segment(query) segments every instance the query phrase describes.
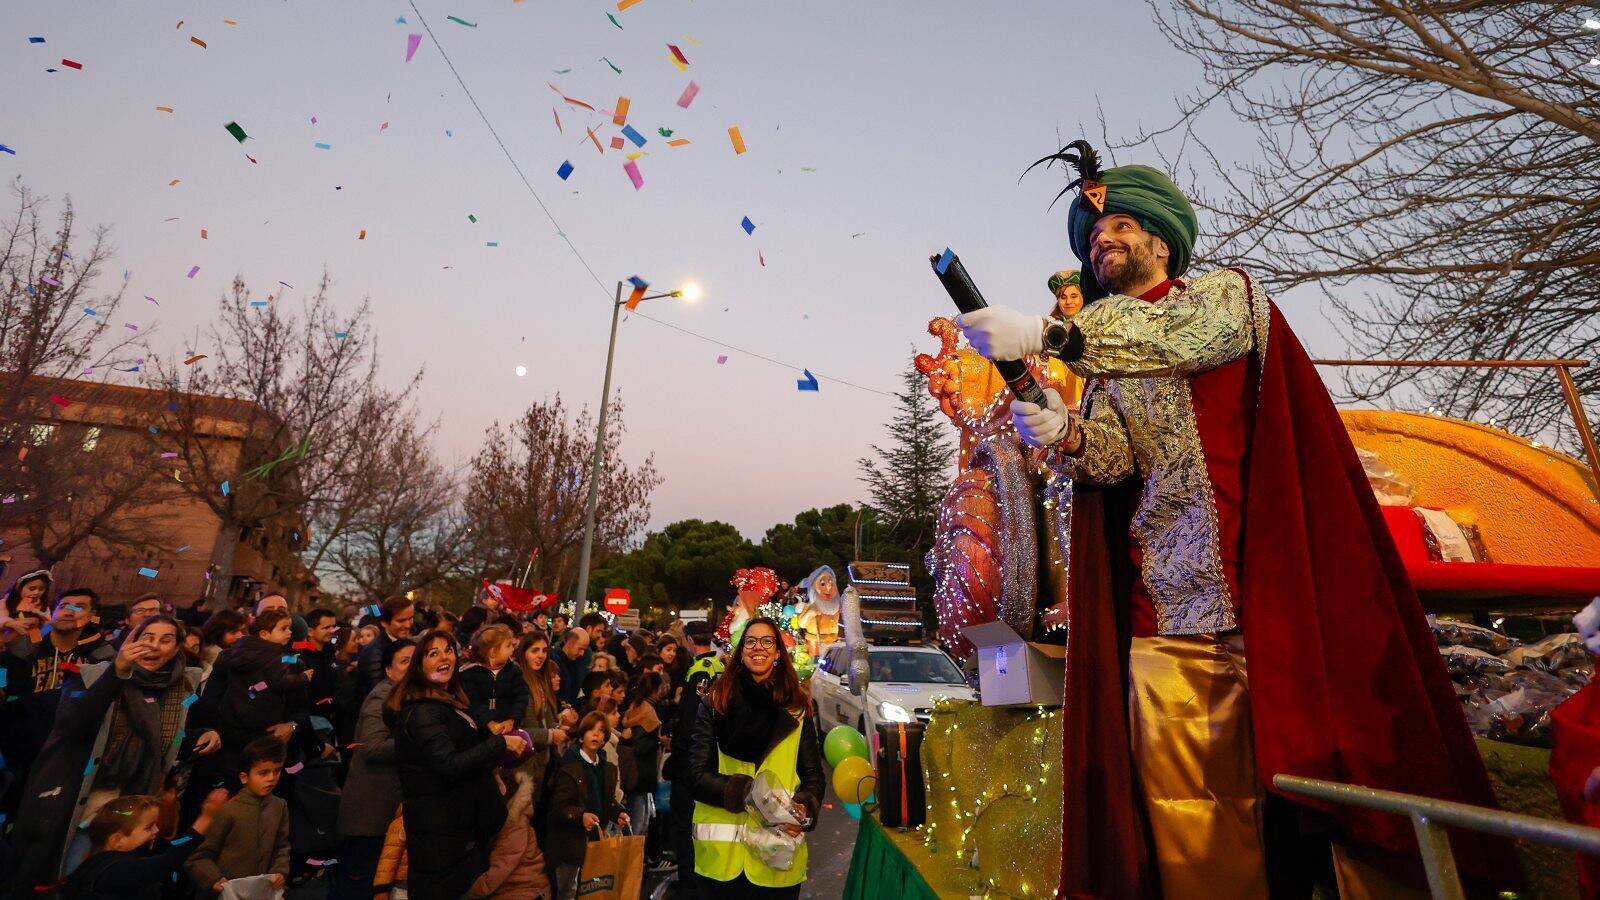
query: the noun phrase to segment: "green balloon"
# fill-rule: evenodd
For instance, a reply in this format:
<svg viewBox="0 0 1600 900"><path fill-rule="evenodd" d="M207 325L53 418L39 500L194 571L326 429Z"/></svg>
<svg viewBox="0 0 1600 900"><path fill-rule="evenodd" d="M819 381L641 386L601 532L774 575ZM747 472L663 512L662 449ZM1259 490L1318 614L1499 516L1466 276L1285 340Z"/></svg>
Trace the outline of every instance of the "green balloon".
<svg viewBox="0 0 1600 900"><path fill-rule="evenodd" d="M837 767L842 760L852 757L869 759L869 751L866 739L856 730L848 726L841 725L835 727L828 732L824 741L824 751L825 757L830 766Z"/></svg>

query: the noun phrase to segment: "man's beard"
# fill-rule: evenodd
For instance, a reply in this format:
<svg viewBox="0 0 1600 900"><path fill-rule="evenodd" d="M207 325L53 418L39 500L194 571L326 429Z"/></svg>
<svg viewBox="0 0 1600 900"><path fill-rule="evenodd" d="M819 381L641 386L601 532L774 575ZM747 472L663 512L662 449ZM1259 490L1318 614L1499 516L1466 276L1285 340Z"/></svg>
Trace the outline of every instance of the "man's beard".
<svg viewBox="0 0 1600 900"><path fill-rule="evenodd" d="M1127 251L1121 258L1110 263L1097 262L1094 267L1096 280L1107 290L1116 294L1125 293L1129 290L1148 283L1155 279L1160 271L1158 262L1151 249L1151 239L1140 241L1129 241Z"/></svg>

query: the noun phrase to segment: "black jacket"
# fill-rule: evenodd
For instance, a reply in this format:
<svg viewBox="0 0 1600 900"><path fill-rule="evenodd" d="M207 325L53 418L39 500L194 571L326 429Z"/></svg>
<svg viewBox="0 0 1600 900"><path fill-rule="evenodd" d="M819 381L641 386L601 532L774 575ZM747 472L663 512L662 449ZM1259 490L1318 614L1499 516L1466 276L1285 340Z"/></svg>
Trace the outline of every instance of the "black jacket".
<svg viewBox="0 0 1600 900"><path fill-rule="evenodd" d="M200 846L203 837L191 829L187 829L162 851L103 851L89 856L74 872L61 893L64 900L159 900L163 890L171 881L173 874L181 871L183 864L192 851Z"/></svg>
<svg viewBox="0 0 1600 900"><path fill-rule="evenodd" d="M586 804L587 790L583 768L584 764L578 757L579 750L571 750L555 777L551 797L545 850L548 868L562 865L581 866L586 854L586 842L600 837L596 832L583 832L582 819ZM607 808L600 814L601 828L614 821L625 810L614 801L619 776L617 767L605 757L602 749L603 774L601 795Z"/></svg>
<svg viewBox="0 0 1600 900"><path fill-rule="evenodd" d="M355 697L364 699L374 687L386 679L383 662L383 652L385 647L394 641L380 625L375 639L361 650L357 657Z"/></svg>
<svg viewBox="0 0 1600 900"><path fill-rule="evenodd" d="M265 733L273 725L302 719L306 714L306 679L295 670L295 658L289 649L254 635L249 635L218 655L201 696L190 715L199 726L216 728L228 750L237 750Z"/></svg>
<svg viewBox="0 0 1600 900"><path fill-rule="evenodd" d="M490 848L506 817L506 806L494 781L494 770L507 748L503 736L484 736L464 713L441 701L422 698L402 708L394 728L396 762L403 793L403 813L409 852L410 895L418 900L455 900L465 894L475 879L488 869Z"/></svg>
<svg viewBox="0 0 1600 900"><path fill-rule="evenodd" d="M460 670L460 683L469 700L471 714L481 727L492 721L514 720L519 727L523 726L529 700L529 690L520 668L515 663L507 662L497 673L480 664L469 664Z"/></svg>
<svg viewBox="0 0 1600 900"><path fill-rule="evenodd" d="M715 732L716 712L703 700L688 741L684 772L691 793L696 801L736 812L744 811L744 799L752 779L743 775L726 776L719 772ZM813 712L802 720L796 767L799 781L793 797L803 807L812 821L807 830L815 829L821 809L820 799L824 793L826 784L822 761L822 750L815 717ZM766 748L769 754L779 741L775 741Z"/></svg>

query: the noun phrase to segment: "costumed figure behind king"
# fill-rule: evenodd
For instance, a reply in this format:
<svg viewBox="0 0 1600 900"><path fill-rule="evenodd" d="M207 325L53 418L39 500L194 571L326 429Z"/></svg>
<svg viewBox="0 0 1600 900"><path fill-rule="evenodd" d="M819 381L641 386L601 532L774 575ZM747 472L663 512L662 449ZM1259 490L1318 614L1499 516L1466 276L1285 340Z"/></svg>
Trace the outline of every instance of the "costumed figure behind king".
<svg viewBox="0 0 1600 900"><path fill-rule="evenodd" d="M737 590L737 598L733 606L716 631L715 637L725 644L733 644L737 642L746 624L759 615L759 608L779 590L780 582L775 572L771 568L755 567L737 570L730 582Z"/></svg>
<svg viewBox="0 0 1600 900"><path fill-rule="evenodd" d="M804 589L805 604L797 612L793 620L794 626L804 632L808 654L818 656L823 648L839 639L840 627L841 603L836 574L830 565L821 565L802 581L799 586Z"/></svg>
<svg viewBox="0 0 1600 900"><path fill-rule="evenodd" d="M1067 227L1085 306L1069 319L1027 314L996 305L955 320L977 352L997 361L1050 355L1087 383L1079 412L1055 389L1046 389L1047 406L1012 401L1011 420L1024 444L1042 450L1055 482L1070 481L1070 520L1054 535L1067 566L1064 617L1067 632L1061 897L1262 897L1273 896L1307 896L1320 840L1330 842L1342 897L1427 895L1412 828L1407 818L1272 793L1271 777L1286 773L1493 807L1493 793L1445 669L1349 438L1309 357L1259 284L1237 267L1187 277L1199 223L1191 204L1166 174L1138 164L1102 170L1091 146L1078 140L1043 161L1077 168ZM1463 832L1451 836L1465 875L1499 886L1518 880L1507 845ZM1018 540L1005 551L1004 582L1037 575L1036 549ZM964 511L947 496L943 531L959 531ZM1003 502L989 522L1014 514Z"/></svg>

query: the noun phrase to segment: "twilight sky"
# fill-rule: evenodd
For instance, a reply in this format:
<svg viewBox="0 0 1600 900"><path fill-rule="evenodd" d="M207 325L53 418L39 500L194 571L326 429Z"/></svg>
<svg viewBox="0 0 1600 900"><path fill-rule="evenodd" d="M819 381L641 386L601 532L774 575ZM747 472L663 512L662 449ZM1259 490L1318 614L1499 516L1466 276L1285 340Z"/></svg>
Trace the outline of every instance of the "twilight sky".
<svg viewBox="0 0 1600 900"><path fill-rule="evenodd" d="M653 300L640 311L731 349L636 316L621 325L614 382L626 401L624 454L635 462L651 451L666 481L653 500L653 527L687 517L727 520L751 537L807 508L863 499L855 461L879 441L911 350L932 350L926 320L952 312L925 259L951 245L992 302L1044 309L1048 274L1070 264L1057 173L1017 178L1028 163L1081 133L1097 140L1096 103L1105 108L1112 134L1166 121L1197 67L1162 41L1144 4L926 2L645 0L624 11L598 0L416 0L417 7L545 206L596 275L592 278L510 165L408 2L11 2L0 5L0 145L0 174L53 197L72 196L82 224L110 224L118 250L105 287L132 270L121 319L142 326L157 353L205 352L203 327L236 272L263 298L289 282L291 303L328 268L342 309L371 297L385 371L395 380L424 365L421 409L442 421L437 450L448 464L465 465L491 421L512 419L532 401L559 393L573 406L598 403L614 282L637 274L664 291L692 280L705 291L698 304ZM548 85L604 111L629 97L628 123L646 140L635 191L610 117L567 105ZM1278 298L1314 353L1343 349L1310 298ZM795 390L803 367L822 379L817 393ZM701 90L687 110L675 103L691 79ZM749 151L736 156L726 129L736 125ZM678 45L690 65L675 68L666 45ZM232 121L250 135L241 146L223 128ZM420 48L406 63L407 35L421 33ZM691 143L670 148L658 127Z"/></svg>

